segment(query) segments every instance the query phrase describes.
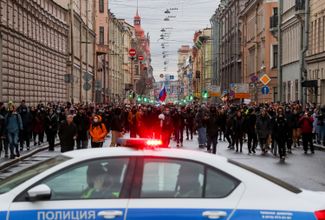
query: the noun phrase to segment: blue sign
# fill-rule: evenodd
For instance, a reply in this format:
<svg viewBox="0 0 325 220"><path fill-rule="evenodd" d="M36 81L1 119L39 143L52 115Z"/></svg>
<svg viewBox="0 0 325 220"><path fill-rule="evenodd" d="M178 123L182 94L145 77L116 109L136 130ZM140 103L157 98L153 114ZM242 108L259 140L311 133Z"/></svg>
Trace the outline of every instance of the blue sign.
<svg viewBox="0 0 325 220"><path fill-rule="evenodd" d="M271 89L267 86L263 86L261 92L262 90L262 94L265 95L269 94L270 90Z"/></svg>

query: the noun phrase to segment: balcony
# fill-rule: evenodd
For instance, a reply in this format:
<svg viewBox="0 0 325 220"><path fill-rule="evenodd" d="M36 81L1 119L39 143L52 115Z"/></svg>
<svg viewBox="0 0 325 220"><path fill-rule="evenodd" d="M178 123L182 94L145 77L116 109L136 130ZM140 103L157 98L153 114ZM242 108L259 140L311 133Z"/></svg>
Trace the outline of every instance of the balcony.
<svg viewBox="0 0 325 220"><path fill-rule="evenodd" d="M96 44L96 51L97 55L108 54L109 52L109 46L107 45L100 44Z"/></svg>
<svg viewBox="0 0 325 220"><path fill-rule="evenodd" d="M296 14L304 14L305 12L305 1L307 0L295 0L295 8Z"/></svg>

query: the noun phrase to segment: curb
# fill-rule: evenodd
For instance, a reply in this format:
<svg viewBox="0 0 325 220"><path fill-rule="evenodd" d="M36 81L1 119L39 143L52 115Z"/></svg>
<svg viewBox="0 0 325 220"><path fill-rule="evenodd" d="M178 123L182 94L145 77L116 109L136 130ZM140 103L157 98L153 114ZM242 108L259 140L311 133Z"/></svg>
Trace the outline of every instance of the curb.
<svg viewBox="0 0 325 220"><path fill-rule="evenodd" d="M314 145L315 149L319 151L324 151L325 153L325 147L320 145Z"/></svg>
<svg viewBox="0 0 325 220"><path fill-rule="evenodd" d="M44 151L48 149L49 147L47 144L46 146L40 147L36 149L32 150L29 152L25 154L20 156L20 157L0 164L0 171L5 169L11 166L28 158L42 151ZM59 145L58 143L54 145L56 146L55 147Z"/></svg>

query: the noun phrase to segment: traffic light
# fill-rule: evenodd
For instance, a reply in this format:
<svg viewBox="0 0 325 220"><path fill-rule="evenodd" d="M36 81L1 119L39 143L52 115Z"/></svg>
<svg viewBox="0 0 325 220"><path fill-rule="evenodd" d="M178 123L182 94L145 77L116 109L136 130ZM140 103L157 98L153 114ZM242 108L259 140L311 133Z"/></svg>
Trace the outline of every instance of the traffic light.
<svg viewBox="0 0 325 220"><path fill-rule="evenodd" d="M148 102L148 98L144 97L143 100L146 104Z"/></svg>
<svg viewBox="0 0 325 220"><path fill-rule="evenodd" d="M190 95L189 98L190 101L193 101L194 97L193 99L193 95Z"/></svg>
<svg viewBox="0 0 325 220"><path fill-rule="evenodd" d="M142 97L140 96L138 96L137 99L138 102L142 102Z"/></svg>
<svg viewBox="0 0 325 220"><path fill-rule="evenodd" d="M202 96L204 99L208 99L209 96L208 91L204 90Z"/></svg>

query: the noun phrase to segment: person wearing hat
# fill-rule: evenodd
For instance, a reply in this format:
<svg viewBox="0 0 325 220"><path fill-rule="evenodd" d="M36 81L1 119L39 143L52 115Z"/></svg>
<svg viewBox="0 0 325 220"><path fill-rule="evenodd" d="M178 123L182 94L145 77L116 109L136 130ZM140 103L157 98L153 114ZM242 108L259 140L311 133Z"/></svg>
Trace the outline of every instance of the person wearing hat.
<svg viewBox="0 0 325 220"><path fill-rule="evenodd" d="M108 132L104 123L102 123L102 117L98 115L97 115L93 117L93 120L90 126L90 128L91 144L92 148L98 148L102 147L105 140L106 135L107 137Z"/></svg>

